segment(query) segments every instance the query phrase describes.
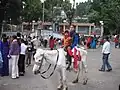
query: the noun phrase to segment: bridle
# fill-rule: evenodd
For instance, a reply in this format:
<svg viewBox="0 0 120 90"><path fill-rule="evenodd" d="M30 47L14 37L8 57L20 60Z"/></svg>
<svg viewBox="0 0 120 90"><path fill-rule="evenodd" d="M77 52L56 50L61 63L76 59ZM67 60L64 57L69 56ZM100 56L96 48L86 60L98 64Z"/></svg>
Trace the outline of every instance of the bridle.
<svg viewBox="0 0 120 90"><path fill-rule="evenodd" d="M44 74L50 69L52 64L49 64L48 68L46 68L48 69L42 72L40 70L42 66L43 60L47 61L46 56L45 58L45 54L46 53L42 54L42 58L40 64L39 62L35 62L35 64L39 66L38 72L43 79L47 79L51 77L54 73L55 69L56 69L59 57L59 51L57 49L57 54L58 52L56 63L53 69L53 70L48 77L44 77L46 76L42 74Z"/></svg>

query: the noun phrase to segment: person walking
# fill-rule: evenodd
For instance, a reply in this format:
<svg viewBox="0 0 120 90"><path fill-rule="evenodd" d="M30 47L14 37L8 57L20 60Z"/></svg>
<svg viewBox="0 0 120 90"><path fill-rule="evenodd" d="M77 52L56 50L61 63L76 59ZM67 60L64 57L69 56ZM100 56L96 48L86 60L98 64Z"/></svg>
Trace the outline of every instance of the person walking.
<svg viewBox="0 0 120 90"><path fill-rule="evenodd" d="M110 46L109 37L106 37L105 40L105 44L104 42L102 52L103 56L102 60L103 58L103 64L101 68L100 70L99 68L99 71L103 71L104 73L106 65L108 69L107 71L110 72L112 69L111 65L109 63L108 58L109 60L110 50Z"/></svg>
<svg viewBox="0 0 120 90"><path fill-rule="evenodd" d="M10 60L9 61L9 71L11 74L12 79L14 79L19 78L18 65L18 61L20 52L20 48L19 44L17 40L17 36L15 35L13 35L12 38L12 42L10 46L9 55Z"/></svg>
<svg viewBox="0 0 120 90"><path fill-rule="evenodd" d="M21 39L21 47L20 45L21 49L20 54L18 62L19 74L20 76L24 76L25 72L25 57L27 46L25 44L23 39Z"/></svg>

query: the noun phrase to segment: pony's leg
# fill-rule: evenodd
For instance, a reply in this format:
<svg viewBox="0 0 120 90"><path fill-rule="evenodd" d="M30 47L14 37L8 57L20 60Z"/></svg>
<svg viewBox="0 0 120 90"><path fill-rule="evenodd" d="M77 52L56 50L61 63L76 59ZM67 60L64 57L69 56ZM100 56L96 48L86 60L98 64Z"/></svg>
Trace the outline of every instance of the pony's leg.
<svg viewBox="0 0 120 90"><path fill-rule="evenodd" d="M75 80L74 79L72 83L78 83L79 80L80 70L81 72L80 67L80 62L79 60L78 69Z"/></svg>
<svg viewBox="0 0 120 90"><path fill-rule="evenodd" d="M62 79L63 81L62 73L60 68L58 68L58 72L60 76L60 83L58 87L56 88L59 90L61 90L63 88L63 84Z"/></svg>
<svg viewBox="0 0 120 90"><path fill-rule="evenodd" d="M61 68L62 77L63 89L63 90L67 90L68 89L66 79L66 68Z"/></svg>
<svg viewBox="0 0 120 90"><path fill-rule="evenodd" d="M87 69L86 56L85 56L83 61L82 62L82 73L83 81L83 85L86 85L88 80L87 76L88 70Z"/></svg>

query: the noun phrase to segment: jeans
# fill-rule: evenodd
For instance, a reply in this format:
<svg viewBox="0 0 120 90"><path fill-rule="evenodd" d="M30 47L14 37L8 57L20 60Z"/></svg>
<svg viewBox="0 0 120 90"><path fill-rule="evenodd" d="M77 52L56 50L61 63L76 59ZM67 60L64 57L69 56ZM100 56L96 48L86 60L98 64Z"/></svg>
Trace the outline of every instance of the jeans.
<svg viewBox="0 0 120 90"><path fill-rule="evenodd" d="M112 69L112 68L108 61L109 56L109 52L108 54L103 54L103 59L102 57L103 61L103 64L101 69L104 71L105 71L105 67L107 66L108 70L111 69Z"/></svg>
<svg viewBox="0 0 120 90"><path fill-rule="evenodd" d="M119 43L115 43L115 48L118 48L116 47L120 44Z"/></svg>

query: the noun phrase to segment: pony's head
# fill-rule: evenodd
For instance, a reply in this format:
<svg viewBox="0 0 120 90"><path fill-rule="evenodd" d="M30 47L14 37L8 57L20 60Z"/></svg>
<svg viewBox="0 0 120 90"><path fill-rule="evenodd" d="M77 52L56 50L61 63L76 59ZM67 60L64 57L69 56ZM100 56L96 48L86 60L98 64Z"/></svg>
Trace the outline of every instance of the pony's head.
<svg viewBox="0 0 120 90"><path fill-rule="evenodd" d="M35 62L34 66L33 67L33 72L35 75L39 73L40 73L41 66L43 61L44 55L44 50L40 49L37 49L37 50L34 56Z"/></svg>

